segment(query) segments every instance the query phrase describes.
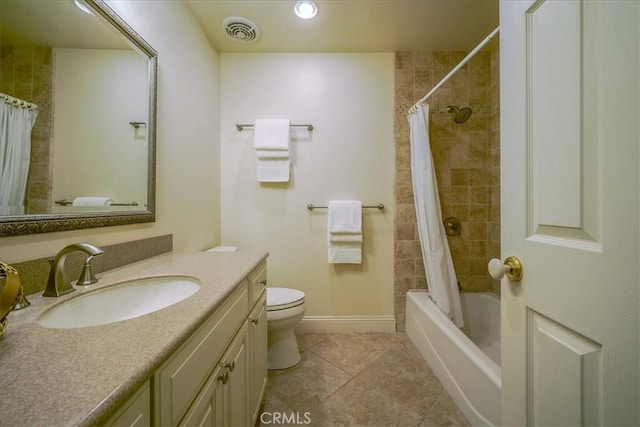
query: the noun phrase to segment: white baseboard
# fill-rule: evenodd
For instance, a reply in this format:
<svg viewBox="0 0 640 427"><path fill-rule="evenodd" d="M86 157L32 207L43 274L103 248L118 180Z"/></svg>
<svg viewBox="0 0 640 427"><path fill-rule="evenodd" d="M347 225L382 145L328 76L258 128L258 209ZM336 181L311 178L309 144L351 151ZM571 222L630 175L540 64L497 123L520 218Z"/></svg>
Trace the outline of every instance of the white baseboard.
<svg viewBox="0 0 640 427"><path fill-rule="evenodd" d="M395 316L388 316L305 316L296 328L296 332L301 333L307 333L311 332L322 333L340 333L363 332L396 332L396 325Z"/></svg>

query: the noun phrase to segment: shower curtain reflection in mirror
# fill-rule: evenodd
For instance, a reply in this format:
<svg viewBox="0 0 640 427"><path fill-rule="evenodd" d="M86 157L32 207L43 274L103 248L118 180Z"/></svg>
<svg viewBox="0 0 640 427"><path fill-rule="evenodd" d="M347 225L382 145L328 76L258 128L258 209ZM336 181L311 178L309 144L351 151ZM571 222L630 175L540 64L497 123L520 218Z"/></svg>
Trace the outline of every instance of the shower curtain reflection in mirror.
<svg viewBox="0 0 640 427"><path fill-rule="evenodd" d="M0 101L0 215L20 215L24 213L24 205L31 150L31 132L38 114L38 110L25 108Z"/></svg>
<svg viewBox="0 0 640 427"><path fill-rule="evenodd" d="M463 327L463 321L460 297L453 263L443 223L436 177L429 141L429 105L422 105L418 104L415 112L411 112L408 117L410 128L411 159L412 179L419 235L428 284L430 297L439 308L446 315L459 327Z"/></svg>

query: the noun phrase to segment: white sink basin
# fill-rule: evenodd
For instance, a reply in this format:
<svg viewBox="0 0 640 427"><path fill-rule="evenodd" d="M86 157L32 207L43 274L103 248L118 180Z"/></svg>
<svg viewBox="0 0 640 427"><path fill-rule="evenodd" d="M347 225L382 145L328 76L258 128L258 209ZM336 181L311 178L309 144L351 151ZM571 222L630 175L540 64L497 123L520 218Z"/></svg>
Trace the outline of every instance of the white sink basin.
<svg viewBox="0 0 640 427"><path fill-rule="evenodd" d="M165 276L139 279L126 282L82 295L56 306L42 314L37 321L40 325L51 328L69 329L108 324L142 316L170 306L183 300L197 292L202 284L196 279L184 276Z"/></svg>

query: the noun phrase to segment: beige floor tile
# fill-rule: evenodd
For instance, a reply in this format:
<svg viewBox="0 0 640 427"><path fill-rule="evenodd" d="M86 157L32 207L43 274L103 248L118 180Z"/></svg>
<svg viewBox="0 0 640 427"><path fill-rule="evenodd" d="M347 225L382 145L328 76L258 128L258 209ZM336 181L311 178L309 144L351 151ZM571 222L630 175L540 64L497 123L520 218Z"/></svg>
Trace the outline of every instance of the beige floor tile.
<svg viewBox="0 0 640 427"><path fill-rule="evenodd" d="M285 404L295 411L305 411L326 399L338 389L350 380L351 376L313 353L304 350L302 354L303 359L296 367L281 371L269 371L269 376L267 384L267 394L273 393Z"/></svg>
<svg viewBox="0 0 640 427"><path fill-rule="evenodd" d="M298 347L302 350L307 349L318 343L323 341L328 338L328 334L324 333L306 333L302 334L296 333L297 343L298 341Z"/></svg>
<svg viewBox="0 0 640 427"><path fill-rule="evenodd" d="M326 334L314 333L297 335L303 358L302 362L294 368L269 372L265 410L268 423L275 424L273 416L280 417L280 426L283 420L298 420L299 424L315 426L469 426L467 421L446 392L414 345L404 333L347 334Z"/></svg>
<svg viewBox="0 0 640 427"><path fill-rule="evenodd" d="M469 427L470 424L445 390L443 392L431 409L426 415L420 427L444 427L448 426L455 427Z"/></svg>
<svg viewBox="0 0 640 427"><path fill-rule="evenodd" d="M349 386L357 387L364 389L379 390L393 407L414 412L424 416L437 400L443 390L443 386L433 374L424 360L409 356L400 349L392 349L387 352L363 371L350 382Z"/></svg>
<svg viewBox="0 0 640 427"><path fill-rule="evenodd" d="M311 418L313 426L418 426L424 416L407 409L405 405L397 405L397 401L390 401L387 394L379 388L362 388L348 384L333 394L330 398L311 409Z"/></svg>
<svg viewBox="0 0 640 427"><path fill-rule="evenodd" d="M274 393L268 393L267 391L264 407L262 413L258 418L256 425L256 427L262 427L274 424L281 426L296 425L294 424L282 423L283 419L286 413L287 420L292 419L290 414L294 414L294 411L277 397Z"/></svg>
<svg viewBox="0 0 640 427"><path fill-rule="evenodd" d="M379 333L366 333L362 334L329 334L327 338L310 347L309 350L342 369L350 374L354 375L361 371L383 354L387 350L396 346L401 342L402 338L400 334L392 333L387 334Z"/></svg>

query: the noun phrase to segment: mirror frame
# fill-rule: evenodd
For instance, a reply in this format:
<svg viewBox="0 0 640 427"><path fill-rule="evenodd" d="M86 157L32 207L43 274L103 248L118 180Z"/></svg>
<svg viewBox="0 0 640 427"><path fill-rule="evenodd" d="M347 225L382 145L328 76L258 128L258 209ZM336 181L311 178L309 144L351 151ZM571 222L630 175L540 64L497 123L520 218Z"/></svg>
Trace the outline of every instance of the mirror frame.
<svg viewBox="0 0 640 427"><path fill-rule="evenodd" d="M0 237L39 233L43 233L112 226L151 222L155 222L156 144L157 76L157 52L132 28L109 7L104 0L83 0L96 14L97 18L112 26L123 36L141 53L148 57L149 113L147 127L148 149L147 211L125 211L89 212L62 214L48 214L0 216Z"/></svg>

